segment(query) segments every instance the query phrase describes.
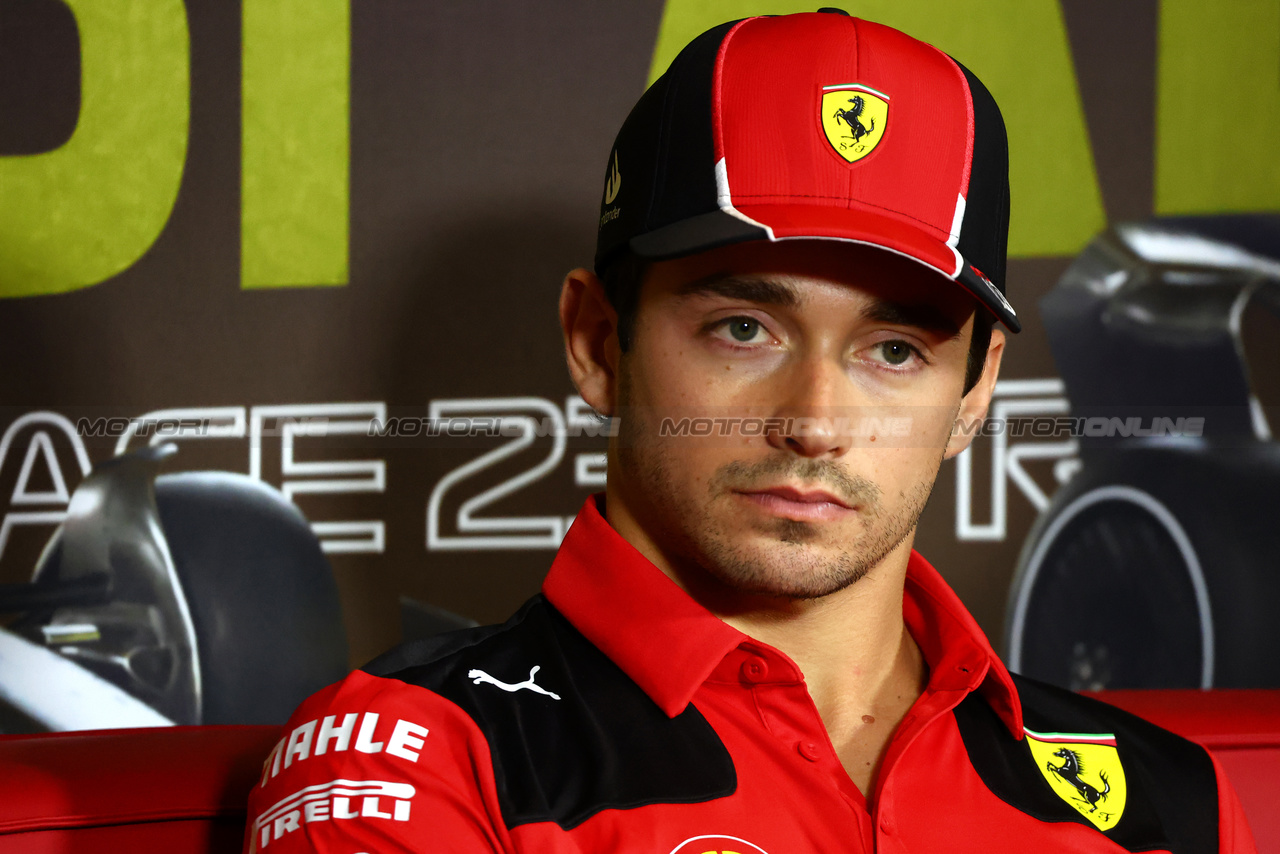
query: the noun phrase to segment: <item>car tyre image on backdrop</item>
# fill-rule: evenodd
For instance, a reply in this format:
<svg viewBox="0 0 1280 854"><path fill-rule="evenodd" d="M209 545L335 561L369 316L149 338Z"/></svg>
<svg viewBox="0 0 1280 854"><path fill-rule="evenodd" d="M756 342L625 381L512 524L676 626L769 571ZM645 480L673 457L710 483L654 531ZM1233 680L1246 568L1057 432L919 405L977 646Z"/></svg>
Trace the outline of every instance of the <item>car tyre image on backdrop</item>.
<svg viewBox="0 0 1280 854"><path fill-rule="evenodd" d="M66 521L57 529L38 562L31 585L8 585L0 609L23 614L0 638L0 657L50 669L43 680L21 672L0 672L0 697L35 729L73 729L154 724L279 724L306 695L346 675L347 649L336 582L319 543L301 512L273 488L241 474L217 471L157 475L161 462L177 450L170 445L144 449L100 463L73 494ZM80 709L64 708L67 696L78 697ZM69 669L48 655L80 665Z"/></svg>
<svg viewBox="0 0 1280 854"><path fill-rule="evenodd" d="M1110 229L1085 249L1041 303L1044 322L1071 404L1082 468L1057 492L1032 529L1021 552L1006 614L1007 659L1014 671L1072 689L1280 687L1280 622L1274 617L1280 591L1275 555L1280 554L1280 444L1272 440L1273 394L1280 367L1272 353L1280 339L1280 217L1223 217L1211 219L1167 219Z"/></svg>

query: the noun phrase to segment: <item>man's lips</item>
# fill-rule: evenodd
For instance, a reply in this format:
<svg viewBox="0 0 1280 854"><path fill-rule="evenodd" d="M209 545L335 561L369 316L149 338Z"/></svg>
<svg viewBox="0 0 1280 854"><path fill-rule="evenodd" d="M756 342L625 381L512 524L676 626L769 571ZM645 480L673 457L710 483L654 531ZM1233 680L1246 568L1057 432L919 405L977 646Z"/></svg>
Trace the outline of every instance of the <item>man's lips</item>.
<svg viewBox="0 0 1280 854"><path fill-rule="evenodd" d="M737 493L771 514L800 521L822 521L840 518L855 510L847 502L829 492L821 490L804 490L792 487L781 486L760 490L738 490Z"/></svg>

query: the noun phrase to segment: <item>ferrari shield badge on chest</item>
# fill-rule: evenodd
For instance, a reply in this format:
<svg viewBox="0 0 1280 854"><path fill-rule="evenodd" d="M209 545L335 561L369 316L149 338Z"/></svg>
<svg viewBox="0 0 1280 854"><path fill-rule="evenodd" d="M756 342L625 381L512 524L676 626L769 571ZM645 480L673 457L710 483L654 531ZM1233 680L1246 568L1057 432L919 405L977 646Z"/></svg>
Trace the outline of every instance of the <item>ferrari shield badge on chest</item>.
<svg viewBox="0 0 1280 854"><path fill-rule="evenodd" d="M883 138L887 125L890 98L887 94L860 84L844 84L823 87L821 106L821 122L827 139L837 153L851 164L871 153Z"/></svg>
<svg viewBox="0 0 1280 854"><path fill-rule="evenodd" d="M1040 772L1056 794L1102 831L1109 830L1119 822L1125 807L1127 791L1125 773L1118 754L1115 736L1110 734L1060 733L1040 733L1024 728L1030 750Z"/></svg>

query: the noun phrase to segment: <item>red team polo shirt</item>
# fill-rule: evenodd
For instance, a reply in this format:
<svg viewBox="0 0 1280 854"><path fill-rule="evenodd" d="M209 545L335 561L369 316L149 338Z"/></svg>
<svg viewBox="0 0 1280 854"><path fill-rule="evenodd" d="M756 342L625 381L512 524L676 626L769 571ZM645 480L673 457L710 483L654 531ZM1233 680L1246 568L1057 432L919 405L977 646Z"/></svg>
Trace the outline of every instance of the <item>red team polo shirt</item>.
<svg viewBox="0 0 1280 854"><path fill-rule="evenodd" d="M923 558L912 552L905 587L904 618L929 667L928 687L896 729L869 800L850 780L839 761L797 667L786 655L737 631L698 605L608 525L596 498L587 501L554 560L542 592L505 625L451 633L400 648L309 699L294 714L251 796L246 850L269 852L633 852L637 854L833 854L837 852L1253 852L1254 846L1236 798L1219 767L1203 749L1104 704L1009 674L955 594Z"/></svg>

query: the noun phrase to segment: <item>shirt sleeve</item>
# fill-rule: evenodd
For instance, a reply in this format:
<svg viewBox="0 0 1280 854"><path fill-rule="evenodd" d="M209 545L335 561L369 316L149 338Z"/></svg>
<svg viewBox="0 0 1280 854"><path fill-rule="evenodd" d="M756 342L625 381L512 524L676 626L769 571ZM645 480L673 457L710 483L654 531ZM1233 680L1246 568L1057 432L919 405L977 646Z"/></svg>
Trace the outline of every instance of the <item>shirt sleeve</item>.
<svg viewBox="0 0 1280 854"><path fill-rule="evenodd" d="M1216 774L1219 794L1219 851L1223 854L1257 854L1257 848L1245 814L1234 788L1221 764L1210 752Z"/></svg>
<svg viewBox="0 0 1280 854"><path fill-rule="evenodd" d="M282 731L282 737L264 762L261 778L250 794L244 851L268 854L349 854L360 851L400 854L411 852L505 852L513 850L499 808L488 745L481 731L459 707L425 688L357 672L303 702Z"/></svg>

